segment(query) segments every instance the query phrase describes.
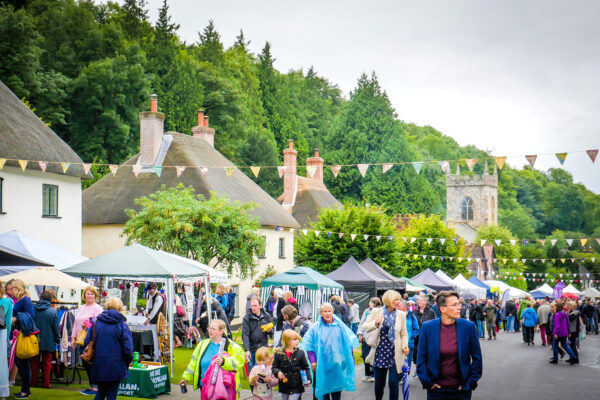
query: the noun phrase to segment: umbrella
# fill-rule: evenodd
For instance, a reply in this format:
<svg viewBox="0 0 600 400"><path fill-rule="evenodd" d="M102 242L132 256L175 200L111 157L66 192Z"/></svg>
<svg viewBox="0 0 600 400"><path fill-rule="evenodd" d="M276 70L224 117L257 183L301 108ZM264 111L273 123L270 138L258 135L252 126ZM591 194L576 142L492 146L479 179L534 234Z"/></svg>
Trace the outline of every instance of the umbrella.
<svg viewBox="0 0 600 400"><path fill-rule="evenodd" d="M79 279L70 276L60 271L54 267L38 267L7 275L1 276L0 281L6 282L12 279L20 279L28 285L54 286L63 288L78 289L85 289L89 284Z"/></svg>
<svg viewBox="0 0 600 400"><path fill-rule="evenodd" d="M403 400L408 400L409 398L409 378L410 368L408 362L408 360L405 356L404 364L402 368L403 375L402 378L402 388Z"/></svg>
<svg viewBox="0 0 600 400"><path fill-rule="evenodd" d="M577 301L579 298L576 294L567 292L563 292L562 295L563 298L568 298Z"/></svg>
<svg viewBox="0 0 600 400"><path fill-rule="evenodd" d="M0 265L13 266L51 266L52 264L41 261L36 258L13 249L7 247L0 244Z"/></svg>

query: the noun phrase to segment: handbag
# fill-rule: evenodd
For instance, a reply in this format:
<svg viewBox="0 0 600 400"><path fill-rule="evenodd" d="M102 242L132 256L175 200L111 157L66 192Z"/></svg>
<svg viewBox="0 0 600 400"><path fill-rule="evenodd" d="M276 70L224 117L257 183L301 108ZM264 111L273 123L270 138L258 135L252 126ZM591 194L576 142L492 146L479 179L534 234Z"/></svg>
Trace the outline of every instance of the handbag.
<svg viewBox="0 0 600 400"><path fill-rule="evenodd" d="M95 332L96 324L94 324L91 340L90 341L83 351L81 357L82 360L87 362L91 364L93 359L94 353L94 346Z"/></svg>
<svg viewBox="0 0 600 400"><path fill-rule="evenodd" d="M177 315L181 317L185 316L186 314L184 307L182 306L177 305L176 308Z"/></svg>
<svg viewBox="0 0 600 400"><path fill-rule="evenodd" d="M380 337L381 325L376 328L368 332L365 339L366 343L369 347L377 347L379 343Z"/></svg>
<svg viewBox="0 0 600 400"><path fill-rule="evenodd" d="M33 334L26 336L24 336L22 332L19 332L17 341L16 352L16 356L20 359L28 359L35 356L39 354L39 345L37 335Z"/></svg>
<svg viewBox="0 0 600 400"><path fill-rule="evenodd" d="M87 336L87 328L85 329L80 329L77 334L75 345L83 347L84 345L85 339Z"/></svg>

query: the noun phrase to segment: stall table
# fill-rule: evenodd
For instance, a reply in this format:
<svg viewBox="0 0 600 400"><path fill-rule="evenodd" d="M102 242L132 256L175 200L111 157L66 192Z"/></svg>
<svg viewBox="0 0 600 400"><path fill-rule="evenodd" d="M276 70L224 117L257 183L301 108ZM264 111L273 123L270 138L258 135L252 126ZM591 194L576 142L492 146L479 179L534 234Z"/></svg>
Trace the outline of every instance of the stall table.
<svg viewBox="0 0 600 400"><path fill-rule="evenodd" d="M171 387L168 368L167 366L156 366L150 365L146 368L129 368L129 377L121 381L118 394L120 396L146 398L154 398L163 393L170 393Z"/></svg>

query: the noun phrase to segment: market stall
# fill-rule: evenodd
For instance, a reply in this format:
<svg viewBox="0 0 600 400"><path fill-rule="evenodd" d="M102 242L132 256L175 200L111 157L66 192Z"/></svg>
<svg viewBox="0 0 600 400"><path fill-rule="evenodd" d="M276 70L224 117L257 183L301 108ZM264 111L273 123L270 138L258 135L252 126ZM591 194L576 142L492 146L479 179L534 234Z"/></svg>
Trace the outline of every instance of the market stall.
<svg viewBox="0 0 600 400"><path fill-rule="evenodd" d="M539 299L547 297L552 298L553 298L553 289L548 284L544 283L543 285L535 289L530 292L531 296L535 299Z"/></svg>
<svg viewBox="0 0 600 400"><path fill-rule="evenodd" d="M600 291L593 287L589 287L583 291L583 295L587 298L595 299L600 298Z"/></svg>
<svg viewBox="0 0 600 400"><path fill-rule="evenodd" d="M578 297L583 295L583 292L582 292L577 289L571 284L570 284L563 289L563 294L566 293L574 294L574 295L578 296Z"/></svg>
<svg viewBox="0 0 600 400"><path fill-rule="evenodd" d="M453 280L453 281L457 286L459 294L462 296L469 294L475 296L476 299L485 299L487 295L487 290L483 288L476 285L465 278L462 274L458 274Z"/></svg>
<svg viewBox="0 0 600 400"><path fill-rule="evenodd" d="M379 265L369 258L368 258L360 263L364 268L375 275L376 275L389 280L396 284L396 289L402 290L406 290L406 281L402 278L398 278L392 275L386 271Z"/></svg>
<svg viewBox="0 0 600 400"><path fill-rule="evenodd" d="M469 278L468 277L468 281L486 290L486 297L491 298L493 297L489 286L487 285L482 281L474 275Z"/></svg>
<svg viewBox="0 0 600 400"><path fill-rule="evenodd" d="M420 283L436 291L452 290L456 290L456 285L450 281L450 282L447 281L428 268L417 275L411 278L412 281Z"/></svg>
<svg viewBox="0 0 600 400"><path fill-rule="evenodd" d="M410 293L419 292L423 292L432 291L432 289L420 283L411 280L411 279L404 277L401 278L405 281L406 287L406 292L412 292Z"/></svg>
<svg viewBox="0 0 600 400"><path fill-rule="evenodd" d="M266 304L272 289L278 287L291 291L301 309L304 304L309 302L312 312L312 317L319 315L319 307L324 302L329 302L329 297L334 294L341 295L344 289L342 285L310 268L299 266L287 271L273 276L263 280L260 295L264 305Z"/></svg>
<svg viewBox="0 0 600 400"><path fill-rule="evenodd" d="M484 283L488 285L494 293L496 292L503 293L507 290L509 290L509 297L517 299L524 298L530 294L520 289L512 287L502 281L496 280L485 280Z"/></svg>
<svg viewBox="0 0 600 400"><path fill-rule="evenodd" d="M167 304L168 334L168 350L171 368L171 378L173 373L173 355L171 349L173 349L173 320L174 306L173 302L174 288L174 279L181 278L200 278L207 275L206 271L183 260L178 259L166 254L138 244L135 244L83 262L62 270L71 276L88 276L103 277L160 282L165 283ZM210 288L207 278L206 283L206 293L210 295Z"/></svg>

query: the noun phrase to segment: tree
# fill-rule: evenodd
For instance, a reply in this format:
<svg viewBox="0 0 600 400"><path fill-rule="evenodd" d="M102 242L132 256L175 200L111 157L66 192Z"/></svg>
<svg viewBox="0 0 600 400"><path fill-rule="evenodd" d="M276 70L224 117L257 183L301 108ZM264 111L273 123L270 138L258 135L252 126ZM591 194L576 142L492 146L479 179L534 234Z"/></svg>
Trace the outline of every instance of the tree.
<svg viewBox="0 0 600 400"><path fill-rule="evenodd" d="M522 274L525 269L525 265L521 260L521 253L519 245L516 241L512 244L511 240L515 240L510 230L503 226L497 225L491 225L487 226L483 225L478 228L476 242L480 242L485 239L487 243L494 243L496 256L498 260L496 265L499 272L498 278L504 281L513 287L526 288L526 283L521 278L519 285L516 284L517 278L522 276Z"/></svg>
<svg viewBox="0 0 600 400"><path fill-rule="evenodd" d="M396 276L401 276L404 272L398 253L398 239L394 236L395 228L391 220L381 208L372 206L362 207L346 203L343 209L320 209L318 220L311 222L306 233L296 236L295 243L295 262L299 265L308 266L324 274L331 272L341 266L351 255L359 261L370 258L387 271Z"/></svg>
<svg viewBox="0 0 600 400"><path fill-rule="evenodd" d="M200 60L203 61L209 62L219 67L222 66L224 58L223 51L224 50L220 35L217 31L212 18L201 34L199 31L200 47Z"/></svg>
<svg viewBox="0 0 600 400"><path fill-rule="evenodd" d="M209 200L200 195L194 195L194 187L185 187L181 183L177 187L166 188L164 184L159 191L135 200L136 205L140 207L139 211L129 209L125 211L130 219L126 222L122 235L127 236L127 243L136 242L154 249L159 249L193 259L226 270L229 274L236 273L243 279L254 275L256 264L256 254L261 254L264 250L265 244L258 232L260 225L257 218L247 212L255 207L252 203L230 202L228 198L219 196L216 192L211 192Z"/></svg>
<svg viewBox="0 0 600 400"><path fill-rule="evenodd" d="M407 267L406 276L411 277L428 268L434 270L441 269L450 276L454 276L460 273L467 274L467 254L464 240L458 236L454 229L448 227L442 219L436 215L426 216L422 215L410 220L408 226L397 234L404 238L400 243L399 252L403 254L402 261ZM412 242L411 238L418 238ZM443 239L443 243L439 239Z"/></svg>

